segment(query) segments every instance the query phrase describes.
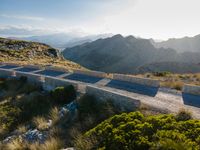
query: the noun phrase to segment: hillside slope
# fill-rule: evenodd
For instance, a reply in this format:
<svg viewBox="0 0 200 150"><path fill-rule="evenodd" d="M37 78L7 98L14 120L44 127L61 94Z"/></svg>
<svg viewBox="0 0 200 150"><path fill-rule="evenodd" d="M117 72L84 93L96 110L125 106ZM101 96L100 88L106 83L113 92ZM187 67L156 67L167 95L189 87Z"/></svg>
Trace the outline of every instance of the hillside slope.
<svg viewBox="0 0 200 150"><path fill-rule="evenodd" d="M158 49L153 46L149 40L143 39L139 39L132 36L126 37L120 35L116 35L112 37L105 39L100 39L96 41L71 48L65 49L62 53L65 58L71 60L80 64L87 68L102 71L108 72L127 73L138 73L138 68L145 65L154 63L163 62L177 62L180 64L186 62L190 65L197 64L200 62L199 57L200 59L200 53L195 53L187 52L179 54L175 50L171 49L160 48ZM171 66L168 67L166 71L169 70ZM145 71L148 72L148 70ZM184 71L187 72L187 70Z"/></svg>
<svg viewBox="0 0 200 150"><path fill-rule="evenodd" d="M60 54L58 50L51 47L45 44L34 42L30 42L18 40L13 40L4 38L0 38L0 62L11 62L21 64L30 64L47 65L49 64L57 66L62 66L69 69L73 69L82 68L81 66L77 64L70 61L64 59Z"/></svg>
<svg viewBox="0 0 200 150"><path fill-rule="evenodd" d="M182 74L183 73L196 73L200 72L200 64L183 63L182 61L181 63L175 62L160 62L158 63L153 63L138 67L137 70L137 72L141 73L152 72L174 72Z"/></svg>

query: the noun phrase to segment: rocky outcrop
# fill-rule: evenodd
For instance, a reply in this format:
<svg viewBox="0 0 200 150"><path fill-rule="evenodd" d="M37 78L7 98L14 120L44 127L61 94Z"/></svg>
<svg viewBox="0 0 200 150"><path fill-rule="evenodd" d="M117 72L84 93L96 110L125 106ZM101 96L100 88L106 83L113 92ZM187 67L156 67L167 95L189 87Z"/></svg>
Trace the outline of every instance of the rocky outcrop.
<svg viewBox="0 0 200 150"><path fill-rule="evenodd" d="M22 41L18 40L14 40L2 38L0 38L0 53L16 53L27 56L29 58L31 58L39 56L45 56L55 58L60 58L59 50L53 48L45 44L33 42Z"/></svg>

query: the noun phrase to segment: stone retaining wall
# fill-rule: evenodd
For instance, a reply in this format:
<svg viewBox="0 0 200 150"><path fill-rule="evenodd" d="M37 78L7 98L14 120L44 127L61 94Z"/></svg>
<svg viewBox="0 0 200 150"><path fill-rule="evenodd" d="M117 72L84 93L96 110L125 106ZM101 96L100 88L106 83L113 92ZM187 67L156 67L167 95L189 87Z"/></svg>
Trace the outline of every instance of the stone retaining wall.
<svg viewBox="0 0 200 150"><path fill-rule="evenodd" d="M5 78L15 76L15 71L6 69L0 68L0 76L1 78Z"/></svg>
<svg viewBox="0 0 200 150"><path fill-rule="evenodd" d="M77 70L73 70L73 74L74 73L82 74L92 76L103 78L105 78L106 77L106 73L102 72L94 71L89 71Z"/></svg>
<svg viewBox="0 0 200 150"><path fill-rule="evenodd" d="M45 77L45 81L43 86L45 90L49 90L48 91L53 89L57 87L63 86L67 86L72 85L76 88L74 89L78 89L78 83L75 81L68 80L59 78L51 77Z"/></svg>
<svg viewBox="0 0 200 150"><path fill-rule="evenodd" d="M23 67L38 69L38 70L42 69L42 67L34 65L26 65L24 66Z"/></svg>
<svg viewBox="0 0 200 150"><path fill-rule="evenodd" d="M113 78L114 80L118 80L130 82L139 84L153 87L160 87L160 81L158 80L143 78L135 77L130 75L114 74L113 73Z"/></svg>
<svg viewBox="0 0 200 150"><path fill-rule="evenodd" d="M112 91L109 90L101 87L97 87L89 85L86 88L86 93L92 95L93 95L99 99L102 100L112 100L113 104L118 108L122 110L125 110L132 111L136 108L140 106L140 101L136 99L134 99L125 95L123 95L123 94Z"/></svg>
<svg viewBox="0 0 200 150"><path fill-rule="evenodd" d="M183 88L183 93L191 94L196 95L200 95L200 86L197 86L185 84Z"/></svg>
<svg viewBox="0 0 200 150"><path fill-rule="evenodd" d="M56 67L52 66L47 66L49 67L45 67L45 69L50 70L60 71L68 73L69 71L63 68Z"/></svg>
<svg viewBox="0 0 200 150"><path fill-rule="evenodd" d="M44 76L36 74L30 73L26 73L18 71L16 71L16 77L19 78L25 76L23 77L27 77L28 82L36 83L37 84L41 85L44 81Z"/></svg>

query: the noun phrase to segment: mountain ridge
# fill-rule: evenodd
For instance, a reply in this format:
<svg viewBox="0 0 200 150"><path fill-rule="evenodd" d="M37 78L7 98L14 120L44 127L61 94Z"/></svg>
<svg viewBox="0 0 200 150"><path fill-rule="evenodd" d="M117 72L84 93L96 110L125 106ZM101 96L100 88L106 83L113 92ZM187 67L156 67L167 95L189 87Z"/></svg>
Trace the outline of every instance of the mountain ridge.
<svg viewBox="0 0 200 150"><path fill-rule="evenodd" d="M119 34L112 37L104 39L100 39L93 42L87 43L70 48L66 48L62 53L65 58L71 60L80 64L90 69L95 70L107 72L118 73L138 73L138 68L149 64L161 62L176 62L180 64L181 62L186 63L190 63L190 65L196 64L200 63L200 52L189 52L179 53L175 50L170 48L155 48L153 44L147 39L136 38L132 36L123 37L123 36Z"/></svg>

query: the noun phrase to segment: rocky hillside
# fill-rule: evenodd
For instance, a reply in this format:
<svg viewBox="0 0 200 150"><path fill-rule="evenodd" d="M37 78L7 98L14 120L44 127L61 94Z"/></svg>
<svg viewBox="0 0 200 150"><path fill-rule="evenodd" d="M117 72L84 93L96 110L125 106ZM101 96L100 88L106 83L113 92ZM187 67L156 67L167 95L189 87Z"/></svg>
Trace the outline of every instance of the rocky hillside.
<svg viewBox="0 0 200 150"><path fill-rule="evenodd" d="M175 50L171 49L161 48L156 48L152 45L150 41L145 39L139 39L132 36L124 37L120 35L116 35L112 37L105 39L100 39L96 41L71 48L68 48L63 51L63 56L67 59L74 61L90 69L108 72L127 73L140 73L138 71L140 67L155 63L157 64L161 62L164 63L174 62L174 63L178 62L181 68L181 62L184 69L184 62L192 66L200 63L200 53L196 52L187 52L179 54ZM165 67L166 71L170 71L173 66L167 65L169 67ZM143 67L142 71L148 72L150 70L144 70L145 68ZM163 69L161 64L161 67L157 67L162 71ZM155 66L155 70L150 71L159 71ZM188 70L183 70L182 72L187 72ZM200 70L195 68L195 69L191 71ZM173 69L175 72L177 71ZM200 66L197 67L200 68Z"/></svg>
<svg viewBox="0 0 200 150"><path fill-rule="evenodd" d="M166 41L160 42L153 42L152 40L153 45L158 48L162 48L160 47L167 48L172 48L178 51L179 52L200 52L200 35L196 35L198 36L190 37L186 37L178 39L170 39Z"/></svg>
<svg viewBox="0 0 200 150"><path fill-rule="evenodd" d="M51 47L45 44L34 42L30 42L19 40L13 40L4 38L0 38L0 62L11 62L23 64L36 64L45 65L50 64L59 66L63 66L69 68L82 68L81 66L77 64L70 61L65 60L60 54L58 50Z"/></svg>
<svg viewBox="0 0 200 150"><path fill-rule="evenodd" d="M176 62L160 62L158 63L153 63L138 67L137 70L138 73L155 72L166 72L164 71L172 72L181 73L179 74L186 73L199 73L200 71L200 64L185 63L181 62L182 63Z"/></svg>

